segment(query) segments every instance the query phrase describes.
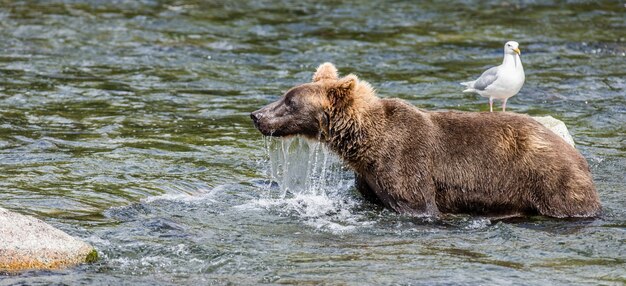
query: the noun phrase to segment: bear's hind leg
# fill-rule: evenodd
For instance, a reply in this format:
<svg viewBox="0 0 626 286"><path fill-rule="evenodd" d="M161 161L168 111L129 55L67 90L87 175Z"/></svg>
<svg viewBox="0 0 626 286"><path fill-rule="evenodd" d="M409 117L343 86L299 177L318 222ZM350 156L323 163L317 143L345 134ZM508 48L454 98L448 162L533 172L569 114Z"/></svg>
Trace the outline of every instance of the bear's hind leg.
<svg viewBox="0 0 626 286"><path fill-rule="evenodd" d="M574 172L569 172L563 174L557 181L547 185L543 191L538 193L535 197L535 205L538 212L542 215L560 218L569 217L598 217L601 213L601 207L598 196L590 176Z"/></svg>

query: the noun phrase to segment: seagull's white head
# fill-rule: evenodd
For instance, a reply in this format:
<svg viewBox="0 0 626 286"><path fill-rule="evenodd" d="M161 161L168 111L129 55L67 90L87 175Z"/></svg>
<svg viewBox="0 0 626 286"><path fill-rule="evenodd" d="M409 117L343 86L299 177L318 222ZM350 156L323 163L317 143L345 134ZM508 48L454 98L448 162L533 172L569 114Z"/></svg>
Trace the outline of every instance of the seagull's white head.
<svg viewBox="0 0 626 286"><path fill-rule="evenodd" d="M521 55L521 52L519 48L519 44L517 42L513 41L508 41L504 46L504 53L507 54L513 54Z"/></svg>

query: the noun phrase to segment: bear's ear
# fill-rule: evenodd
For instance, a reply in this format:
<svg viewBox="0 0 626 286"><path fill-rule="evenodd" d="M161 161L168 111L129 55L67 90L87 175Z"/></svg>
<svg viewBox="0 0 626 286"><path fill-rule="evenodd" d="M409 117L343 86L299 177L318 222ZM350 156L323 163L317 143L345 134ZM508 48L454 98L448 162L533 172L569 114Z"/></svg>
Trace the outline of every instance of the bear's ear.
<svg viewBox="0 0 626 286"><path fill-rule="evenodd" d="M354 90L358 81L358 76L350 74L340 79L330 88L329 93L331 97L335 100L343 100L349 98L354 92Z"/></svg>
<svg viewBox="0 0 626 286"><path fill-rule="evenodd" d="M354 89L358 80L357 76L353 74L350 74L338 80L337 83L336 88L342 90L350 92Z"/></svg>
<svg viewBox="0 0 626 286"><path fill-rule="evenodd" d="M336 80L338 77L338 73L336 67L331 63L327 62L320 65L313 76L313 82L316 82L321 80L326 79Z"/></svg>

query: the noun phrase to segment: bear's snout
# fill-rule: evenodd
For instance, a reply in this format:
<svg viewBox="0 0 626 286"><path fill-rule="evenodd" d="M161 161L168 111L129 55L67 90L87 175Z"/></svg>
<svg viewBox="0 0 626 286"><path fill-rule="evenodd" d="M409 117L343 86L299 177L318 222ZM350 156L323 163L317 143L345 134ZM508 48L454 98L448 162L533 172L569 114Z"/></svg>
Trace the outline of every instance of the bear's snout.
<svg viewBox="0 0 626 286"><path fill-rule="evenodd" d="M265 114L262 109L260 109L251 113L250 112L250 117L253 121L254 125L262 134L267 136L271 133L268 129L267 122L263 123L263 121L268 121L263 119L265 119Z"/></svg>
<svg viewBox="0 0 626 286"><path fill-rule="evenodd" d="M257 125L258 127L259 118L260 120L261 114L258 112L260 111L257 111L250 113L250 116L252 120L256 127Z"/></svg>

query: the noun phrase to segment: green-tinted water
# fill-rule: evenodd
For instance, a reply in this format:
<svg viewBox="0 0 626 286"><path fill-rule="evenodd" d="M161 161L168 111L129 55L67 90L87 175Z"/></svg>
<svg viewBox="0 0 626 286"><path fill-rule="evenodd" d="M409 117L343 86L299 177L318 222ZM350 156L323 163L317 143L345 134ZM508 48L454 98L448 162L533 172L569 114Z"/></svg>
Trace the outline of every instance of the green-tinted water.
<svg viewBox="0 0 626 286"><path fill-rule="evenodd" d="M297 284L621 284L626 282L626 142L626 7L617 1L527 2L470 1L425 3L358 1L300 3L295 1L205 1L121 1L0 1L0 205L42 219L95 245L101 253L101 261L69 270L0 276L0 283L135 284L256 284L260 283ZM427 109L489 110L485 98L461 93L459 82L476 78L483 69L501 62L501 47L506 40L520 41L527 82L519 95L509 100L510 111L538 115L549 114L567 123L579 149L589 161L605 210L604 218L591 221L562 221L539 219L502 223L462 216L446 223L432 223L399 216L364 203L353 190L350 174L319 146L298 141L282 142L264 140L249 121L248 113L276 99L286 88L309 80L318 63L333 61L344 74L351 72L372 83L382 97L400 97Z"/></svg>

